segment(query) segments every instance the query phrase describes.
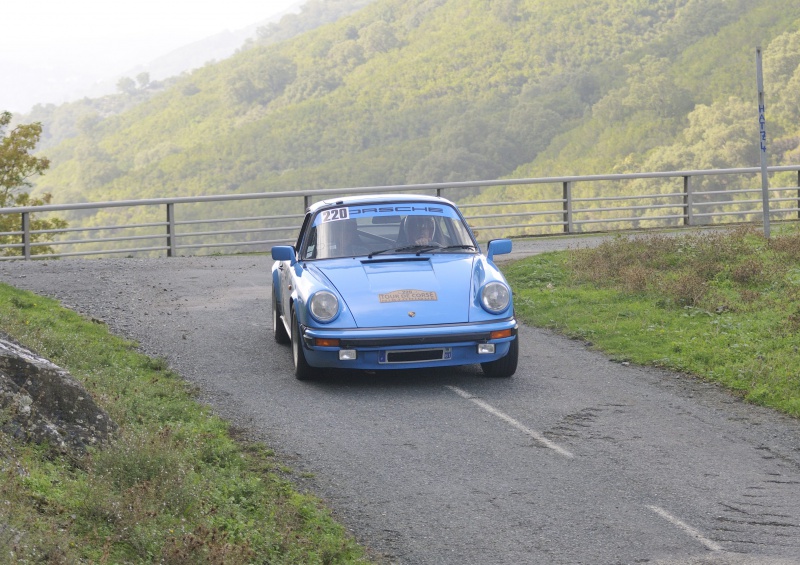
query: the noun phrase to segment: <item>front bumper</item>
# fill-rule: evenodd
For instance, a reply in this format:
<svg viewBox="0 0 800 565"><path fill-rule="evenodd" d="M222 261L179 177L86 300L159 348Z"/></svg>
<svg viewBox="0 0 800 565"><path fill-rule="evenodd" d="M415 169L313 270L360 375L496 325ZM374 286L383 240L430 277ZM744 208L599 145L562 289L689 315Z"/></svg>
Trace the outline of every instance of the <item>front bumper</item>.
<svg viewBox="0 0 800 565"><path fill-rule="evenodd" d="M513 340L517 338L518 326L514 317L487 323L357 329L333 329L301 326L306 359L309 365L316 367L345 368L364 370L402 369L476 364L494 361L506 355ZM498 335L505 335L508 337L493 337Z"/></svg>

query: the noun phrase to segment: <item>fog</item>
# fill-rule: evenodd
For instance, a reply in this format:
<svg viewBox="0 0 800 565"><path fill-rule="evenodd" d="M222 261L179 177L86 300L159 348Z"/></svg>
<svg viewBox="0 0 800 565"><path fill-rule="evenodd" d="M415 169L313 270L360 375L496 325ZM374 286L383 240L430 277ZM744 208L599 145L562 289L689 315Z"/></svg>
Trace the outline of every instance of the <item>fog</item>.
<svg viewBox="0 0 800 565"><path fill-rule="evenodd" d="M0 28L0 111L27 112L36 104L60 103L88 96L93 97L115 92L118 79L123 76L134 78L138 73L149 72L152 79L160 79L201 66L210 60L219 60L233 54L248 37L253 37L257 28L289 11L298 11L301 0L229 0L213 2L209 0L172 0L168 2L145 0L127 5L103 0L31 0L11 3L3 8L4 22Z"/></svg>

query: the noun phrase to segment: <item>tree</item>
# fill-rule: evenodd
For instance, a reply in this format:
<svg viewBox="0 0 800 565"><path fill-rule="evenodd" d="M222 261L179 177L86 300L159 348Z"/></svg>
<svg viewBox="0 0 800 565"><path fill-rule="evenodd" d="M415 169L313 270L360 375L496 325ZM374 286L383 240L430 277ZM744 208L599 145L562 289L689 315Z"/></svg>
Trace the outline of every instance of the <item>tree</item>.
<svg viewBox="0 0 800 565"><path fill-rule="evenodd" d="M136 80L140 89L145 89L149 86L151 82L149 73L143 72L137 75Z"/></svg>
<svg viewBox="0 0 800 565"><path fill-rule="evenodd" d="M359 42L362 46L367 57L380 53L386 52L397 47L400 43L396 37L394 31L391 26L382 20L378 20L364 28L359 33Z"/></svg>
<svg viewBox="0 0 800 565"><path fill-rule="evenodd" d="M118 81L116 86L118 91L121 93L131 95L135 94L137 90L136 83L132 78L128 77L121 77Z"/></svg>
<svg viewBox="0 0 800 565"><path fill-rule="evenodd" d="M10 112L1 112L0 117L0 207L31 206L39 206L50 203L52 196L48 193L39 198L33 198L21 189L31 186L30 178L47 170L50 164L47 158L35 156L31 154L37 143L42 131L41 123L37 123L17 126L6 135L12 116ZM33 231L66 228L67 222L58 218L40 219L31 214L31 224L29 228ZM6 232L19 231L20 227L16 213L0 215L0 233ZM31 235L31 242L52 241L53 234L43 233ZM5 245L21 242L19 236L0 236L0 244ZM31 253L40 254L53 252L51 247L34 247ZM6 255L21 255L20 248L7 248L2 252Z"/></svg>
<svg viewBox="0 0 800 565"><path fill-rule="evenodd" d="M228 80L226 87L228 97L233 103L247 105L257 103L265 105L282 94L286 87L295 80L297 72L295 63L286 57L274 56L267 52L263 52L254 58L251 64L234 72Z"/></svg>
<svg viewBox="0 0 800 565"><path fill-rule="evenodd" d="M30 186L28 179L35 174L42 174L49 166L49 160L45 158L38 158L30 154L38 141L42 131L42 123L35 123L27 125L19 125L6 136L5 131L11 120L13 114L3 111L0 115L0 190L2 194L0 198L5 198L14 190L24 186Z"/></svg>

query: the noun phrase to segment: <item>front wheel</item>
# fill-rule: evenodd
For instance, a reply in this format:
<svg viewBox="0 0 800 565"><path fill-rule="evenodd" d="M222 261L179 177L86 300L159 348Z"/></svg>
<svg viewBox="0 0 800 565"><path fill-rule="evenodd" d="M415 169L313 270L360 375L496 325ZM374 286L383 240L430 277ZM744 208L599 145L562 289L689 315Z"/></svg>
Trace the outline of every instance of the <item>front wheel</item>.
<svg viewBox="0 0 800 565"><path fill-rule="evenodd" d="M495 378L507 378L512 376L515 372L518 364L519 342L519 336L518 334L510 344L509 349L507 354L501 358L490 362L480 363L485 376Z"/></svg>
<svg viewBox="0 0 800 565"><path fill-rule="evenodd" d="M306 380L312 378L315 372L313 368L307 363L302 342L299 325L294 310L291 317L291 339L295 377L299 380Z"/></svg>

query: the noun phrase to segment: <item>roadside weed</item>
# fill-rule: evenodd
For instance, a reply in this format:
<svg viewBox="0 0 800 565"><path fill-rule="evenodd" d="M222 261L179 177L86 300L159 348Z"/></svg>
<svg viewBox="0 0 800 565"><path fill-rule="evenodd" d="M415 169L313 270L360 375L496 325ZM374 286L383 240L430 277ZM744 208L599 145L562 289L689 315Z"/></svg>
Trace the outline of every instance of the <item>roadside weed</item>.
<svg viewBox="0 0 800 565"><path fill-rule="evenodd" d="M800 417L800 233L791 225L767 240L753 227L737 227L729 230L675 235L618 236L594 248L542 254L509 265L504 270L513 287L518 316L527 323L548 328L588 342L616 359L663 367L684 372L721 383L750 401Z"/></svg>

